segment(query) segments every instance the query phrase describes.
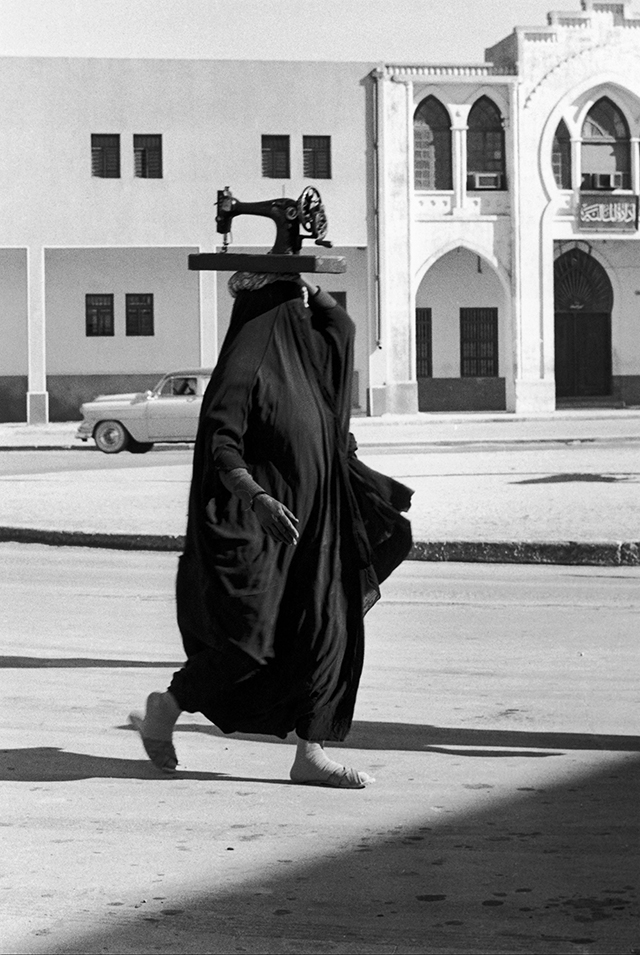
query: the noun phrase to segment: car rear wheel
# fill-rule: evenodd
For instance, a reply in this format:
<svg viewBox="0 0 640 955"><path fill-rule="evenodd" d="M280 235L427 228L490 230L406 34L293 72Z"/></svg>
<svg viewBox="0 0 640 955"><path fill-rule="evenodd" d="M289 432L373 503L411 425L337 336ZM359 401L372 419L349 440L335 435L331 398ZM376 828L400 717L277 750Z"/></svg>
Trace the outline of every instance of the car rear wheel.
<svg viewBox="0 0 640 955"><path fill-rule="evenodd" d="M107 420L99 423L94 431L94 439L98 449L107 454L113 454L121 452L129 446L130 436L124 427L120 422L112 420Z"/></svg>
<svg viewBox="0 0 640 955"><path fill-rule="evenodd" d="M143 454L149 452L153 447L153 442L139 442L130 437L128 448L131 453Z"/></svg>

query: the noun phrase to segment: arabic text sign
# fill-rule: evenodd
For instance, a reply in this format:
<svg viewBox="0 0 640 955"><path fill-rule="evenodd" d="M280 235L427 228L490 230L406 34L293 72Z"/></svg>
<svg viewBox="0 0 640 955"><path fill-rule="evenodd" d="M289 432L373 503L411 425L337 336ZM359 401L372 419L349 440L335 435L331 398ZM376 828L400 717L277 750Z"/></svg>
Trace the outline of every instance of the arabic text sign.
<svg viewBox="0 0 640 955"><path fill-rule="evenodd" d="M615 196L586 196L580 198L577 216L577 222L578 228L583 229L622 231L633 231L637 230L638 214L638 197L634 196L625 197Z"/></svg>

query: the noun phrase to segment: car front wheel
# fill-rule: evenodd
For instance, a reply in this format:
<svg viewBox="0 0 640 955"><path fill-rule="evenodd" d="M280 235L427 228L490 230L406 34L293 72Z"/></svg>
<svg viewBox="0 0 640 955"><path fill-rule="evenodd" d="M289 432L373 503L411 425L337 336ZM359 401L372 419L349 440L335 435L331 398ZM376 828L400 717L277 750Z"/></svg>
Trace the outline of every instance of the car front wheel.
<svg viewBox="0 0 640 955"><path fill-rule="evenodd" d="M129 434L120 422L112 420L107 420L99 423L95 429L94 434L94 439L98 449L105 453L110 454L118 453L126 449L129 443Z"/></svg>

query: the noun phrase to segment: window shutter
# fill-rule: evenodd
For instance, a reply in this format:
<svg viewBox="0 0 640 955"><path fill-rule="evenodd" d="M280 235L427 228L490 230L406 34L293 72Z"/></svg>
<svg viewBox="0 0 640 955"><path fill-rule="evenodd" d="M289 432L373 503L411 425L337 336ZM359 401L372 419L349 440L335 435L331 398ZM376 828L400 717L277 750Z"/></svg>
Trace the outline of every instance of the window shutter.
<svg viewBox="0 0 640 955"><path fill-rule="evenodd" d="M416 378L432 378L432 309L421 307L416 309Z"/></svg>
<svg viewBox="0 0 640 955"><path fill-rule="evenodd" d="M262 137L262 173L263 177L272 178L290 178L290 157L289 136L270 136L266 135Z"/></svg>
<svg viewBox="0 0 640 955"><path fill-rule="evenodd" d="M498 308L460 308L460 317L461 377L498 377Z"/></svg>
<svg viewBox="0 0 640 955"><path fill-rule="evenodd" d="M308 178L331 178L331 136L303 136L303 175Z"/></svg>
<svg viewBox="0 0 640 955"><path fill-rule="evenodd" d="M162 138L161 134L145 135L134 134L134 173L137 178L162 178Z"/></svg>
<svg viewBox="0 0 640 955"><path fill-rule="evenodd" d="M114 336L114 298L112 294L101 295L87 294L85 298L85 332L87 337Z"/></svg>
<svg viewBox="0 0 640 955"><path fill-rule="evenodd" d="M154 315L153 294L126 294L126 336L154 336Z"/></svg>

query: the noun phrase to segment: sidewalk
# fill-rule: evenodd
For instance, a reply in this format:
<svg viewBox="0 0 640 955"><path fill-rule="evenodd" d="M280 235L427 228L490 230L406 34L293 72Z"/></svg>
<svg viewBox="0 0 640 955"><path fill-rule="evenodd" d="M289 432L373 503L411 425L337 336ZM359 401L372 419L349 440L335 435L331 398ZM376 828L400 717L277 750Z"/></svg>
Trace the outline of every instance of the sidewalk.
<svg viewBox="0 0 640 955"><path fill-rule="evenodd" d="M621 565L640 564L640 411L569 413L522 420L506 415L422 415L414 417L355 418L351 424L360 447L359 455L367 464L408 484L415 492L410 516L415 544L412 559L425 560ZM0 478L0 539L143 550L181 550L190 475L189 457L160 447L134 460L126 453L108 458L74 439L76 423L61 423L40 428L21 424L0 425L0 450L38 448L77 448L68 452L69 467L61 469L59 454L50 471L34 473L23 454L19 473L4 473Z"/></svg>
<svg viewBox="0 0 640 955"><path fill-rule="evenodd" d="M624 409L561 410L553 413L527 417L504 412L482 413L422 413L414 415L385 415L378 417L354 416L351 425L360 445L409 445L440 444L444 445L573 441L605 442L621 440L640 440L640 408ZM59 448L89 449L94 442L84 444L75 438L78 421L33 425L22 423L0 423L0 450L36 448L41 450Z"/></svg>

